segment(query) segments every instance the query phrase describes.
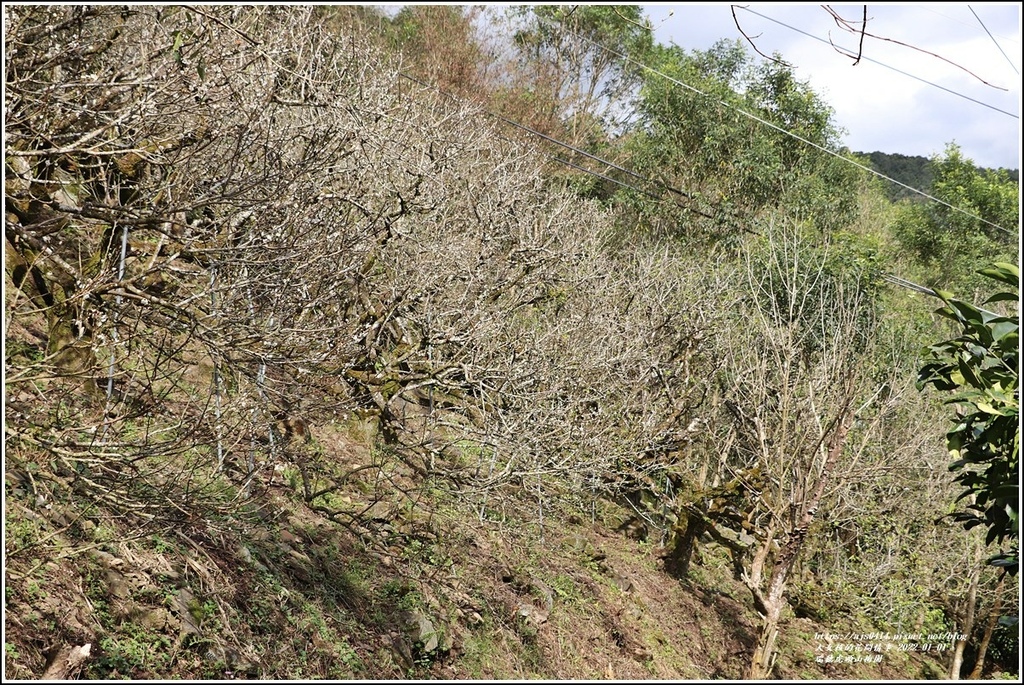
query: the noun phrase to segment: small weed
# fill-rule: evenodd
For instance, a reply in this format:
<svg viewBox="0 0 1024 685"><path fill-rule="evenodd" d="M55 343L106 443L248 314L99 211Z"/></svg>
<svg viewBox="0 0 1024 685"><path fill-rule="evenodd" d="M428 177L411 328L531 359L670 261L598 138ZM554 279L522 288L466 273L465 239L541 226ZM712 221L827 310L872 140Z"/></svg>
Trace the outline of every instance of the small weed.
<svg viewBox="0 0 1024 685"><path fill-rule="evenodd" d="M489 630L467 636L464 641L464 650L463 665L468 668L472 679L477 680L488 679L497 675L491 670L497 659L498 649L494 642L494 636Z"/></svg>
<svg viewBox="0 0 1024 685"><path fill-rule="evenodd" d="M301 609L305 615L305 623L309 626L315 628L317 633L326 640L330 640L332 632L327 626L320 608L309 602L302 602Z"/></svg>
<svg viewBox="0 0 1024 685"><path fill-rule="evenodd" d="M693 586L698 587L707 587L709 582L704 569L699 566L691 565L689 572L689 579Z"/></svg>
<svg viewBox="0 0 1024 685"><path fill-rule="evenodd" d="M44 350L39 347L17 339L10 339L6 341L7 350L6 350L8 362L20 357L31 363L36 363L42 360L45 356Z"/></svg>
<svg viewBox="0 0 1024 685"><path fill-rule="evenodd" d="M207 620L214 617L218 612L218 608L216 604L213 600L208 600L203 603L202 607L203 613L203 619Z"/></svg>
<svg viewBox="0 0 1024 685"><path fill-rule="evenodd" d="M382 585L379 591L381 598L387 603L392 604L400 610L413 610L424 606L424 600L423 596L405 581L395 578L391 578Z"/></svg>
<svg viewBox="0 0 1024 685"><path fill-rule="evenodd" d="M353 673L362 671L365 667L355 650L343 636L339 636L333 644L334 650L339 660Z"/></svg>
<svg viewBox="0 0 1024 685"><path fill-rule="evenodd" d="M168 554L176 552L176 549L173 543L165 540L158 535L153 537L153 547L156 552L160 554Z"/></svg>
<svg viewBox="0 0 1024 685"><path fill-rule="evenodd" d="M198 599L192 599L189 604L188 609L190 615L200 627L209 628L212 632L216 632L215 628L219 627L219 621L217 617L219 613L217 604L214 600L209 599L201 603Z"/></svg>
<svg viewBox="0 0 1024 685"><path fill-rule="evenodd" d="M413 539L408 541L403 550L403 557L410 561L422 560L425 555L424 551L427 546L421 540Z"/></svg>
<svg viewBox="0 0 1024 685"><path fill-rule="evenodd" d="M170 651L171 641L166 635L149 633L128 623L123 633L104 636L99 641L99 653L95 668L105 675L113 671L128 676L133 676L140 671L158 671L170 666Z"/></svg>
<svg viewBox="0 0 1024 685"><path fill-rule="evenodd" d="M48 596L48 594L43 588L41 584L38 580L32 579L27 583L27 591L29 599L35 601L42 599Z"/></svg>
<svg viewBox="0 0 1024 685"><path fill-rule="evenodd" d="M574 580L563 574L555 577L550 584L552 590L561 601L568 605L576 605L582 602L582 595Z"/></svg>
<svg viewBox="0 0 1024 685"><path fill-rule="evenodd" d="M327 492L312 502L315 504L321 504L331 511L344 511L351 508L351 500L335 492Z"/></svg>
<svg viewBox="0 0 1024 685"><path fill-rule="evenodd" d="M380 594L384 597L400 597L408 590L405 582L398 578L389 578L380 587Z"/></svg>
<svg viewBox="0 0 1024 685"><path fill-rule="evenodd" d="M286 467L283 472L283 475L290 489L295 490L299 490L302 484L302 477L300 471L296 468L290 467Z"/></svg>
<svg viewBox="0 0 1024 685"><path fill-rule="evenodd" d="M37 544L41 536L40 524L35 521L25 518L8 517L5 522L6 541L9 554L20 551Z"/></svg>

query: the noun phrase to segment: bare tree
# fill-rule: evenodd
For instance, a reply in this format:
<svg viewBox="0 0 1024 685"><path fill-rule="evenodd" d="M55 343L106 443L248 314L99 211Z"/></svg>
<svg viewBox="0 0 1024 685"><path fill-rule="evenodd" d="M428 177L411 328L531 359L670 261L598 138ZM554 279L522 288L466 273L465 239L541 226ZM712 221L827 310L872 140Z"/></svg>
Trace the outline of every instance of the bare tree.
<svg viewBox="0 0 1024 685"><path fill-rule="evenodd" d="M206 510L235 511L273 461L295 457L285 429L300 419L315 434L319 423L352 411L375 417L393 453L418 474L441 476L483 500L507 485L559 490L552 477L607 493L655 468L677 447L675 420L691 406L701 349L699 319L682 314L706 309L697 276L673 250L615 244L608 211L546 186L534 151L496 135L476 109L399 78L400 68L375 49L324 29L310 8L88 8L23 6L12 10L8 35L8 248L12 257L10 323L39 344L7 363L12 455L43 449L54 455L53 476L154 524L173 526ZM331 455L318 455L302 467L309 500L330 490Z"/></svg>
<svg viewBox="0 0 1024 685"><path fill-rule="evenodd" d="M792 573L807 542L820 528L813 527L820 507L854 473L865 446L878 437L883 420L896 404L880 392L889 378L871 381L869 358L875 324L871 284L866 274L844 268L829 246L819 247L802 235L800 227L771 227L745 250L739 277L742 287L735 305L738 318L746 323L721 342L726 364L720 377L721 397L711 423L728 427L728 433L705 470L714 488L697 489L689 498L681 558L690 553L685 541L706 532L733 551L737 571L751 592L755 607L762 617L761 631L747 676L756 680L771 675L776 639ZM687 537L691 525L698 533Z"/></svg>

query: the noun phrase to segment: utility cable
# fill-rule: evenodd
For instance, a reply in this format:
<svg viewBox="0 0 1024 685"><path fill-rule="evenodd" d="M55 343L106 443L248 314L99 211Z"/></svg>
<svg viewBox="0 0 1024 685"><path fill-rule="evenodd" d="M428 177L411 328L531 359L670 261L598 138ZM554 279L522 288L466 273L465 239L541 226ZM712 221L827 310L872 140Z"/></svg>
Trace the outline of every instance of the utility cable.
<svg viewBox="0 0 1024 685"><path fill-rule="evenodd" d="M968 8L996 46L997 48L1007 61L1015 72L1020 76L1020 72L1003 50L992 34L976 12L973 9L969 4Z"/></svg>
<svg viewBox="0 0 1024 685"><path fill-rule="evenodd" d="M711 96L658 70L596 42L569 31L578 38L664 78L684 88L713 100L718 103L813 147L854 165L868 172L898 185L947 207L971 217L1012 235L1017 235L1005 228L959 208L856 162L801 137L734 106L720 100L716 100ZM895 285L923 294L938 298L936 291L893 274L882 272L883 279Z"/></svg>
<svg viewBox="0 0 1024 685"><path fill-rule="evenodd" d="M543 133L492 112L484 110L488 114L512 126L601 163L641 181L655 185L667 191L691 200L695 200L691 194L668 185L662 182L642 176L633 171L620 166L586 151L558 140ZM552 156L551 158L564 164L602 179L607 180L658 200L662 199L650 192L619 181L611 177L587 169L556 156ZM679 207L693 212L710 219L714 217L699 210L674 203Z"/></svg>
<svg viewBox="0 0 1024 685"><path fill-rule="evenodd" d="M742 115L836 158L853 165L867 172L904 188L910 191L1008 234L1016 236L1017 233L906 184L879 172L869 167L798 135L727 102L723 101L644 63L638 60L579 34L569 29L564 30L579 39L665 79L681 87L737 112ZM544 17L536 16L541 22L549 22Z"/></svg>
<svg viewBox="0 0 1024 685"><path fill-rule="evenodd" d="M526 132L581 154L640 180L656 184L665 189L678 193L683 192L646 178L630 170L528 127L488 110L481 108L484 113ZM587 174L618 185L657 200L662 200L657 195L601 173L593 171L556 155L546 155L551 159L564 165ZM893 274L882 272L882 278L890 283L919 293L938 298L936 291ZM464 99L445 91L438 87L399 71L399 76L451 99L468 102ZM698 210L676 204L682 209L696 213L706 218L713 219L714 217ZM506 137L498 135L501 139L513 144L516 142ZM911 190L915 189L905 186Z"/></svg>
<svg viewBox="0 0 1024 685"><path fill-rule="evenodd" d="M883 279L891 283L910 290L940 299L945 302L945 298L941 296L935 290L918 284L898 276L884 272L882 274ZM979 307L975 307L981 312L992 316L997 316L996 314L988 310Z"/></svg>
<svg viewBox="0 0 1024 685"><path fill-rule="evenodd" d="M1021 118L1017 114L1007 111L945 87L878 61L862 55L861 59L881 66L934 87L1016 119ZM794 27L744 6L736 6L741 9L818 41L832 46L829 41Z"/></svg>
<svg viewBox="0 0 1024 685"><path fill-rule="evenodd" d="M481 107L481 111L490 116L518 129L570 150L630 176L640 181L645 182L692 201L693 196L685 191L674 188L660 181L645 177L631 170L536 130ZM549 158L564 165L603 180L611 182L659 201L663 199L655 194L601 173L596 172L557 156L548 154ZM449 98L466 102L466 100L443 90L434 85L400 71L399 76ZM673 202L679 208L713 220L714 216L698 209Z"/></svg>
<svg viewBox="0 0 1024 685"><path fill-rule="evenodd" d="M882 274L883 279L891 283L914 291L920 293L935 297L940 297L933 289L925 287L895 275L887 273Z"/></svg>
<svg viewBox="0 0 1024 685"><path fill-rule="evenodd" d="M918 7L933 14L943 17L953 22L963 25L963 26L973 28L973 24L964 21L960 19L943 13L922 5L919 5ZM1000 34L998 37L1007 42L1011 42L1017 45L1020 45L1020 41Z"/></svg>

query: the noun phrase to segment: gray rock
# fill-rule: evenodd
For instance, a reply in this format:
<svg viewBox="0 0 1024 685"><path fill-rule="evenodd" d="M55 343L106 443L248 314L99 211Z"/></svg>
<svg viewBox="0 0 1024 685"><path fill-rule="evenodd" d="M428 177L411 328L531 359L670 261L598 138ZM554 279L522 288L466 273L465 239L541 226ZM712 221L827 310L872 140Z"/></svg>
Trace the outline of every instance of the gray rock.
<svg viewBox="0 0 1024 685"><path fill-rule="evenodd" d="M622 592L627 593L631 591L634 586L632 580L624 574L617 572L613 574L613 582Z"/></svg>
<svg viewBox="0 0 1024 685"><path fill-rule="evenodd" d="M533 627L538 627L548 621L548 612L542 610L531 604L523 602L519 604L516 614L517 616Z"/></svg>
<svg viewBox="0 0 1024 685"><path fill-rule="evenodd" d="M129 585L124 575L112 568L108 568L104 575L104 580L111 595L117 598L127 598L131 593Z"/></svg>
<svg viewBox="0 0 1024 685"><path fill-rule="evenodd" d="M422 652L428 654L437 650L439 646L439 633L430 620L421 612L417 610L403 612L403 621L406 635L414 643L420 643Z"/></svg>
<svg viewBox="0 0 1024 685"><path fill-rule="evenodd" d="M170 621L169 613L165 609L159 608L153 609L145 610L138 616L136 620L138 624L148 630L155 632L163 631Z"/></svg>
<svg viewBox="0 0 1024 685"><path fill-rule="evenodd" d="M178 615L181 621L181 633L182 637L190 633L200 635L203 633L196 619L192 614L192 607L196 605L196 600L193 594L186 588L181 588L171 601L171 607Z"/></svg>
<svg viewBox="0 0 1024 685"><path fill-rule="evenodd" d="M248 547L243 544L238 544L235 551L236 556L243 562L247 564L252 564L254 560L253 556Z"/></svg>
<svg viewBox="0 0 1024 685"><path fill-rule="evenodd" d="M549 587L542 581L532 576L530 577L530 590L533 595L542 601L544 605L545 613L549 613L553 610L554 597L553 593Z"/></svg>
<svg viewBox="0 0 1024 685"><path fill-rule="evenodd" d="M209 663L214 665L218 664L227 665L228 661L227 651L223 645L214 641L209 646L203 655L204 660Z"/></svg>
<svg viewBox="0 0 1024 685"><path fill-rule="evenodd" d="M113 555L98 549L90 550L91 557L107 568L112 568L123 565L124 561L121 559ZM81 525L85 526L85 523L92 523L92 529L95 529L95 524L90 521L84 521Z"/></svg>

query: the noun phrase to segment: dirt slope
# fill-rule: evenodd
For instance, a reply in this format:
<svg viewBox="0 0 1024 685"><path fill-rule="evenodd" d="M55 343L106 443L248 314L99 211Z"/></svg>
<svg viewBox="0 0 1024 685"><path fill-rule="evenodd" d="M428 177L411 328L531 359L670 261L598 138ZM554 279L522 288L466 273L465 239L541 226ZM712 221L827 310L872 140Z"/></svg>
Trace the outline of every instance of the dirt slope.
<svg viewBox="0 0 1024 685"><path fill-rule="evenodd" d="M241 520L197 520L171 530L135 536L133 522L113 520L102 506L86 506L51 483L35 482L25 469L9 469L5 491L7 536L5 665L7 678L36 679L45 673L93 678L456 679L736 679L742 677L759 623L744 588L730 577L726 557L708 545L689 585L664 574L657 541L638 541L617 530L629 513L610 502L560 503L551 510L539 509L527 491L502 493L483 513L463 507L458 496L413 478L412 472L370 449L364 425L351 421L317 429L317 440L333 454L344 454L350 468L367 465L332 496L333 520L305 503L296 464L279 465L274 482L259 484ZM886 654L881 663L827 664L814 661L827 653L813 635L843 629L790 616L783 630L777 676L787 678L914 679L937 673L934 663L915 654ZM82 663L69 663L69 649L90 644Z"/></svg>

